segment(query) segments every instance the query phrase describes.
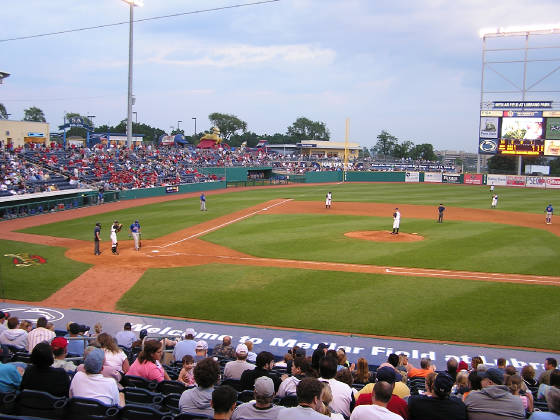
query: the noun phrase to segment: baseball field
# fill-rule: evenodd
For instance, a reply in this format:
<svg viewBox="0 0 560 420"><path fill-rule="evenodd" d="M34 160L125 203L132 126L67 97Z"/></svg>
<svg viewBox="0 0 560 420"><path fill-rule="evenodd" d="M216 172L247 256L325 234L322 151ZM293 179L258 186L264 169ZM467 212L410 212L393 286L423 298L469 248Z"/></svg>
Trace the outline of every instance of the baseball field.
<svg viewBox="0 0 560 420"><path fill-rule="evenodd" d="M223 190L207 193L208 212L200 212L198 194L132 200L0 223L0 291L5 299L38 302L51 306L160 315L238 323L459 342L560 350L560 334L554 326L560 323L560 218L551 225L544 224L544 207L560 202L560 190L497 187L498 209L490 209L491 194L486 186L368 183L352 183ZM126 227L119 235L119 255L110 255L109 226L116 219ZM134 251L127 227L137 218L142 226L142 249ZM96 222L102 223L102 256L93 256L93 229ZM400 235L390 235L393 208L398 207L402 215ZM446 206L444 223L436 223L438 204ZM333 191L333 206L326 210L324 200L326 192Z"/></svg>

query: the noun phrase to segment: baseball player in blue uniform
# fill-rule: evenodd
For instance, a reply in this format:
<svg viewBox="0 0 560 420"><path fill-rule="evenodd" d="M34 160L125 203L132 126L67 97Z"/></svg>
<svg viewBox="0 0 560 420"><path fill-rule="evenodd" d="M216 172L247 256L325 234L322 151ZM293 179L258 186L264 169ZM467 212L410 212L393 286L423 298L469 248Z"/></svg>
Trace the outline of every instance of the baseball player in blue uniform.
<svg viewBox="0 0 560 420"><path fill-rule="evenodd" d="M553 213L553 208L551 204L550 204L546 207L545 211L546 215L546 224L551 224L551 220Z"/></svg>
<svg viewBox="0 0 560 420"><path fill-rule="evenodd" d="M200 211L206 211L206 197L204 192L202 192L200 196Z"/></svg>
<svg viewBox="0 0 560 420"><path fill-rule="evenodd" d="M140 250L140 240L141 230L140 225L138 220L134 220L136 221L134 223L130 225L130 231L132 236L134 240L135 250L138 251Z"/></svg>
<svg viewBox="0 0 560 420"><path fill-rule="evenodd" d="M445 208L441 202L438 208L438 218L437 222L440 223L444 222L443 221L443 219Z"/></svg>

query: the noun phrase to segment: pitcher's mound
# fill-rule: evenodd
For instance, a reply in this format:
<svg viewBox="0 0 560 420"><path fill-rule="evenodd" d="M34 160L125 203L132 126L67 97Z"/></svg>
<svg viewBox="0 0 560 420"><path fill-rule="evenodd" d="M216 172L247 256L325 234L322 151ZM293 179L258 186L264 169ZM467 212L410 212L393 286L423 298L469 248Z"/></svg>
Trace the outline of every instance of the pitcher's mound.
<svg viewBox="0 0 560 420"><path fill-rule="evenodd" d="M345 233L345 236L365 240L380 242L405 242L420 241L424 239L422 235L405 233L401 232L398 234L393 235L390 231L355 231Z"/></svg>

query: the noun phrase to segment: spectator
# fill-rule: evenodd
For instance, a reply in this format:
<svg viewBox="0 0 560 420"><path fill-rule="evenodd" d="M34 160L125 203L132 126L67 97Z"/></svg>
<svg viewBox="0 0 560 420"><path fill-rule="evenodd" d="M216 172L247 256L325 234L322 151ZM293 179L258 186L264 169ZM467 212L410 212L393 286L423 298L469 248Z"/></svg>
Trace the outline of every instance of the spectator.
<svg viewBox="0 0 560 420"><path fill-rule="evenodd" d="M328 346L324 343L319 343L317 349L315 349L312 355L312 366L315 371L319 372L319 368L320 362L324 356L325 356L328 349Z"/></svg>
<svg viewBox="0 0 560 420"><path fill-rule="evenodd" d="M364 358L359 358L357 362L357 367L356 371L352 372L354 377L354 383L359 384L366 384L370 383L375 382L375 375L369 371L369 366L367 360Z"/></svg>
<svg viewBox="0 0 560 420"><path fill-rule="evenodd" d="M337 359L327 356L320 361L320 381L329 383L333 396L333 401L331 402L331 406L334 411L342 414L347 417L349 417L355 402L354 399L354 395L352 389L346 384L335 379L334 380L337 370Z"/></svg>
<svg viewBox="0 0 560 420"><path fill-rule="evenodd" d="M463 371L469 371L468 364L464 361L460 361L458 365L458 372Z"/></svg>
<svg viewBox="0 0 560 420"><path fill-rule="evenodd" d="M433 388L435 379L438 373L434 372L430 372L425 378L425 386L424 395L432 397L433 395Z"/></svg>
<svg viewBox="0 0 560 420"><path fill-rule="evenodd" d="M26 369L21 382L21 389L29 389L47 392L58 397L65 397L68 395L70 382L67 374L63 369L50 367L54 361L53 353L49 344L43 342L37 344L34 348L31 354L31 364Z"/></svg>
<svg viewBox="0 0 560 420"><path fill-rule="evenodd" d="M224 336L222 343L215 346L212 353L213 356L225 358L230 359L235 359L235 351L231 344L232 337L228 336Z"/></svg>
<svg viewBox="0 0 560 420"><path fill-rule="evenodd" d="M94 348L85 356L84 363L85 372L79 371L75 374L70 385L69 396L71 397L92 398L97 400L106 405L119 405L119 393L117 384L113 379L105 377L101 374L105 359L105 353L102 349Z"/></svg>
<svg viewBox="0 0 560 420"><path fill-rule="evenodd" d="M244 344L239 344L236 348L236 361L231 361L226 363L224 370L223 378L228 379L239 380L242 374L245 370L252 369L256 366L246 361L248 354L248 347Z"/></svg>
<svg viewBox="0 0 560 420"><path fill-rule="evenodd" d="M272 373L271 371L274 364L274 356L269 351L261 351L257 357L257 364L255 368L246 370L241 374L240 382L243 389L254 389L256 379L266 375L274 381L274 389L278 389L280 385L280 378Z"/></svg>
<svg viewBox="0 0 560 420"><path fill-rule="evenodd" d="M337 368L340 372L340 370L345 368L349 369L354 370L355 366L348 361L347 358L345 348L341 347L337 349L337 354L338 366Z"/></svg>
<svg viewBox="0 0 560 420"><path fill-rule="evenodd" d="M214 419L219 420L226 419L224 420L229 420L233 413L236 406L237 398L238 394L236 390L230 386L224 385L214 389L212 396L211 405L214 411ZM187 357L193 357L191 356L184 356Z"/></svg>
<svg viewBox="0 0 560 420"><path fill-rule="evenodd" d="M474 356L471 360L471 370L477 371L478 365L483 364L483 361L481 357L479 356Z"/></svg>
<svg viewBox="0 0 560 420"><path fill-rule="evenodd" d="M372 404L368 405L361 405L355 408L350 417L350 420L403 420L403 417L390 411L387 406L392 396L393 386L385 381L380 381L375 384L373 391L373 397Z"/></svg>
<svg viewBox="0 0 560 420"><path fill-rule="evenodd" d="M529 419L530 420L560 420L560 389L554 387L550 387L547 391L546 395L546 399L549 412L537 411L533 412Z"/></svg>
<svg viewBox="0 0 560 420"><path fill-rule="evenodd" d="M68 353L75 356L83 356L84 352L84 346L87 340L79 340L69 340L68 347ZM79 338L84 336L85 330L84 326L76 323L70 323L67 328L69 334L66 335L65 338Z"/></svg>
<svg viewBox="0 0 560 420"><path fill-rule="evenodd" d="M125 322L123 330L118 332L115 337L118 345L130 349L133 343L137 338L135 334L131 331L131 327L132 327L130 322Z"/></svg>
<svg viewBox="0 0 560 420"><path fill-rule="evenodd" d="M498 358L497 361L497 368L501 370L505 373L505 369L506 369L507 362L505 358Z"/></svg>
<svg viewBox="0 0 560 420"><path fill-rule="evenodd" d="M0 363L0 393L10 393L17 392L20 388L21 383L24 372L24 368L11 363Z"/></svg>
<svg viewBox="0 0 560 420"><path fill-rule="evenodd" d="M451 376L454 381L456 380L458 369L458 360L453 357L452 357L448 359L447 364L447 368L446 373L450 376Z"/></svg>
<svg viewBox="0 0 560 420"><path fill-rule="evenodd" d="M412 420L444 420L448 419L461 420L467 420L467 415L466 408L462 400L454 397L450 397L451 390L454 382L453 378L446 373L441 373L436 376L433 385L433 396L421 395L410 396L408 400L409 418Z"/></svg>
<svg viewBox="0 0 560 420"><path fill-rule="evenodd" d="M245 343L248 349L247 361L251 363L256 363L256 360L257 354L251 350L253 350L253 342L249 340L245 341Z"/></svg>
<svg viewBox="0 0 560 420"><path fill-rule="evenodd" d="M276 418L279 420L322 420L320 419L327 420L331 418L321 413L322 406L321 395L323 391L323 386L320 381L314 378L303 378L298 384L296 388L298 403L298 407L287 408L281 411Z"/></svg>
<svg viewBox="0 0 560 420"><path fill-rule="evenodd" d="M550 357L545 359L544 365L545 371L539 376L538 381L539 385L542 384L550 385L550 376L553 370L557 369L557 360L554 358Z"/></svg>
<svg viewBox="0 0 560 420"><path fill-rule="evenodd" d="M381 367L377 369L377 380L383 381L396 384L395 385L393 390L393 394L403 399L410 396L410 390L406 384L399 380L397 374L390 371L395 369L391 367L387 367ZM371 394L373 390L374 383L369 383L360 390L358 394L358 401L360 401L359 398L364 394ZM368 396L365 400L367 404L372 399Z"/></svg>
<svg viewBox="0 0 560 420"><path fill-rule="evenodd" d="M464 402L468 394L472 391L477 390L481 390L482 388L481 382L482 378L481 377L477 371L472 371L469 373L468 380L469 388L463 395L463 400Z"/></svg>
<svg viewBox="0 0 560 420"><path fill-rule="evenodd" d="M133 342L131 346L131 351L134 352L138 352L142 350L143 344L144 339L147 337L148 333L147 329L142 329L139 334L139 339Z"/></svg>
<svg viewBox="0 0 560 420"><path fill-rule="evenodd" d="M163 347L162 343L156 340L147 340L144 344L144 349L139 354L137 358L131 366L127 373L129 375L139 376L151 381L155 381L160 382L164 380L171 380L163 368L160 362L163 352Z"/></svg>
<svg viewBox="0 0 560 420"><path fill-rule="evenodd" d="M556 369L554 370L553 370L549 376L549 379L550 385L544 384L544 383L539 386L537 394L537 398L540 399L544 399L548 388L553 387L560 388L560 370Z"/></svg>
<svg viewBox="0 0 560 420"><path fill-rule="evenodd" d="M282 398L286 396L292 396L296 395L296 388L301 379L305 377L315 377L314 372L309 361L305 358L301 357L296 357L293 362L291 369L291 376L288 377L287 375L283 376L282 382L279 387L277 395L278 397Z"/></svg>
<svg viewBox="0 0 560 420"><path fill-rule="evenodd" d="M481 374L480 373L482 390L478 391L471 391L465 399L465 404L467 408L468 416L469 420L479 420L491 418L502 418L521 419L525 418L525 411L521 399L515 396L510 393L508 387L504 385L504 375L502 371L496 368L491 368Z"/></svg>
<svg viewBox="0 0 560 420"><path fill-rule="evenodd" d="M274 386L274 382L268 377L262 376L256 379L254 389L254 394L255 400L238 406L232 416L232 420L250 420L273 419L277 419L278 413L284 409L284 407L274 405L273 400L275 395Z"/></svg>
<svg viewBox="0 0 560 420"><path fill-rule="evenodd" d="M282 368L287 369L288 365L292 365L291 364L293 361L293 357L291 353L289 352L285 354L282 360L275 363L274 367L277 368Z"/></svg>
<svg viewBox="0 0 560 420"><path fill-rule="evenodd" d="M330 386L327 382L322 382L323 388L320 399L321 399L322 405L320 412L325 415L329 416L333 420L344 420L344 416L341 414L336 412L332 409L330 405L333 399L332 392Z"/></svg>
<svg viewBox="0 0 560 420"><path fill-rule="evenodd" d="M395 353L391 353L388 357L387 361L383 363L379 366L379 368L388 367L394 368L397 373L398 373L397 377L397 381L401 381L401 372L398 368L401 361L401 357ZM408 365L408 360L407 358L405 367L406 366Z"/></svg>
<svg viewBox="0 0 560 420"><path fill-rule="evenodd" d="M6 330L8 329L5 322L7 318L6 313L2 311L0 311L0 335Z"/></svg>
<svg viewBox="0 0 560 420"><path fill-rule="evenodd" d="M341 369L343 370L338 370L335 376L335 379L346 384L351 387L352 387L353 383L353 378L352 373L349 369L345 368Z"/></svg>
<svg viewBox="0 0 560 420"><path fill-rule="evenodd" d="M50 344L52 340L56 335L54 332L46 328L47 326L47 321L45 317L39 317L37 320L37 328L28 333L28 342L27 349L30 354L37 343L45 341Z"/></svg>
<svg viewBox="0 0 560 420"><path fill-rule="evenodd" d="M534 387L538 385L537 381L535 378L536 374L535 369L530 364L526 365L522 368L521 375L525 383L528 387Z"/></svg>
<svg viewBox="0 0 560 420"><path fill-rule="evenodd" d="M75 372L77 368L75 364L69 361L66 361L68 341L63 337L55 337L51 343L51 349L53 353L54 357L54 361L52 367L57 368L61 368L68 372Z"/></svg>
<svg viewBox="0 0 560 420"><path fill-rule="evenodd" d="M519 397L521 400L526 413L530 414L533 410L533 401L532 394L523 392L522 387L523 382L522 378L518 375L508 375L505 380L505 384L509 389L512 395Z"/></svg>
<svg viewBox="0 0 560 420"><path fill-rule="evenodd" d="M127 356L118 346L114 338L106 333L102 333L97 336L97 341L100 347L104 352L105 356L103 369L113 377L118 378L121 376L120 372L126 374L130 367Z"/></svg>
<svg viewBox="0 0 560 420"><path fill-rule="evenodd" d="M182 368L178 376L178 381L182 383L186 386L192 386L196 384L194 377L194 360L193 356L189 355L185 355L182 360Z"/></svg>
<svg viewBox="0 0 560 420"><path fill-rule="evenodd" d="M469 390L468 373L465 371L460 371L457 375L454 386L452 390L452 394L456 396L463 397L463 394Z"/></svg>
<svg viewBox="0 0 560 420"><path fill-rule="evenodd" d="M204 340L200 340L196 342L195 351L195 355L194 359L196 363L208 357L207 355L208 349L208 343Z"/></svg>
<svg viewBox="0 0 560 420"><path fill-rule="evenodd" d="M214 359L209 357L198 362L194 369L194 376L197 386L183 392L179 401L179 408L181 413L186 412L197 414L202 414L210 416L215 415L211 405L212 394L215 386L219 380L220 372L220 365Z"/></svg>
<svg viewBox="0 0 560 420"><path fill-rule="evenodd" d="M385 367L377 369L377 382L388 382L392 387L392 394L387 406L388 410L400 416L404 419L408 419L409 416L407 402L397 394L397 387L403 386L408 389L404 383L395 379L397 378L395 370L389 367ZM356 402L356 405L367 405L372 404L373 393L374 389L374 384L369 384L365 387L370 389L365 393L360 393Z"/></svg>
<svg viewBox="0 0 560 420"><path fill-rule="evenodd" d="M0 344L9 345L14 347L20 350L27 350L28 337L28 333L23 329L19 328L19 319L16 317L10 317L7 322L8 329L4 331L0 334Z"/></svg>
<svg viewBox="0 0 560 420"><path fill-rule="evenodd" d="M407 374L409 378L424 377L424 378L431 372L435 371L435 366L431 362L430 358L422 358L420 362L420 368L416 368L409 362L407 365Z"/></svg>
<svg viewBox="0 0 560 420"><path fill-rule="evenodd" d="M182 360L185 355L195 356L196 341L193 339L196 335L196 331L192 328L187 328L185 331L184 339L180 341L175 345L173 353L173 357L176 362Z"/></svg>

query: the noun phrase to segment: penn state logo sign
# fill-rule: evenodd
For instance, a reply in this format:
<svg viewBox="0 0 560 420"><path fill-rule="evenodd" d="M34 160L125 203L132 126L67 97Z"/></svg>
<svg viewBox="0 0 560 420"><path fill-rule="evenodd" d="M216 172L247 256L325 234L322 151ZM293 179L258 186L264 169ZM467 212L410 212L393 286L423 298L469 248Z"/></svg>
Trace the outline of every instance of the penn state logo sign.
<svg viewBox="0 0 560 420"><path fill-rule="evenodd" d="M15 308L2 308L1 310L5 312L9 312L11 316L17 316L18 318L36 322L39 317L45 317L48 322L53 322L58 321L64 318L64 314L59 311L51 309L38 307L17 307Z"/></svg>

